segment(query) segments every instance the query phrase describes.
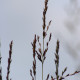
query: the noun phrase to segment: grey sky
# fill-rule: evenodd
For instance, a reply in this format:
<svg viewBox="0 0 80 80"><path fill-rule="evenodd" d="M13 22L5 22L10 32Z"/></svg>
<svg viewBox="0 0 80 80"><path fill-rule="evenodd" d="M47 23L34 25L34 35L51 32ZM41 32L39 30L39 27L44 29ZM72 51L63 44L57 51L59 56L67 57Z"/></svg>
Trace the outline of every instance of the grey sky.
<svg viewBox="0 0 80 80"><path fill-rule="evenodd" d="M42 35L42 13L44 6L44 0L8 0L0 0L0 30L1 48L2 61L3 75L3 80L7 79L6 78L7 65L7 61L9 49L9 45L11 40L13 40L13 52L12 59L11 70L10 78L12 78L14 80L31 80L29 69L32 68L32 49L31 42L33 41L34 35L35 34ZM69 52L67 51L69 48L67 48L68 43L70 48L72 46L72 49L76 50L75 47L76 44L80 43L80 39L79 37L80 31L80 27L77 28L76 33L72 34L71 34L65 26L65 24L64 24L67 19L68 18L65 9L65 5L66 7L69 3L69 0L49 0L47 18L47 25L49 20L52 20L52 23L49 30L49 33L52 32L52 39L50 43L51 43L49 49L51 51L48 51L47 56L47 60L45 61L44 68L44 77L45 79L48 73L49 73L52 75L54 75L54 66L55 68L54 62L54 58L55 46L57 38L60 40L60 61L61 65L60 67L60 71L65 68L64 67L68 66L68 72L72 72L75 71L75 68L78 63L77 59L75 60L68 54ZM40 80L41 80L41 65L39 61L37 63L37 79ZM77 80L80 80L77 77L73 77L70 79L74 80L77 78ZM47 66L50 65L52 66ZM52 56L53 54L53 58ZM79 56L78 58L80 58ZM49 68L50 67L52 68Z"/></svg>

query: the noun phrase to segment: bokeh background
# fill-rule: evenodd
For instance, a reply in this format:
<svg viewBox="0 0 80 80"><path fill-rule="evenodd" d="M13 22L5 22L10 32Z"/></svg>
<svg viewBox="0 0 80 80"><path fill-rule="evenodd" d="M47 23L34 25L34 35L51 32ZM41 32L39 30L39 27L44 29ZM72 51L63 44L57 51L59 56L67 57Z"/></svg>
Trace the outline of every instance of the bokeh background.
<svg viewBox="0 0 80 80"><path fill-rule="evenodd" d="M13 40L13 50L11 67L10 71L10 78L12 78L14 80L31 80L30 71L30 70L32 67L32 63L33 59L32 54L32 49L31 42L33 41L34 35L35 34L40 35L40 41L42 41L42 14L44 6L44 0L0 0L0 36L1 46L2 64L2 72L3 80L7 79L6 78L7 69L7 65L9 49L9 45L11 40ZM47 20L46 23L48 24L49 21L52 20L52 23L49 29L48 33L52 32L52 39L49 45L49 50L46 56L47 56L46 60L44 64L44 79L46 79L47 74L50 73L50 75L56 76L55 75L55 70L54 55L56 46L56 42L58 38L60 42L60 49L59 51L60 59L59 74L61 74L61 72L67 65L68 69L66 73L72 73L76 70L80 70L80 0L49 0L47 16ZM37 59L37 79L40 80L41 80L41 64ZM80 74L77 74L76 76L70 77L64 80L80 80Z"/></svg>

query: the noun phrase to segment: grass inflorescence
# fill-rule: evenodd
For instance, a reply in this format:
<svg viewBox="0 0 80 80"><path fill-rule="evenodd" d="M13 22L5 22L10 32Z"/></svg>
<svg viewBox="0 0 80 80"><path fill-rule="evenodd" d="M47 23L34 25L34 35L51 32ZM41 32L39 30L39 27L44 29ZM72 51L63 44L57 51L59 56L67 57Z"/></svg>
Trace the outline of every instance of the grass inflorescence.
<svg viewBox="0 0 80 80"><path fill-rule="evenodd" d="M12 53L12 49L13 41L12 40L10 44L9 48L10 46L9 55L8 62L7 73L6 80L10 80L12 79L9 79L10 69L10 67L12 59L11 60Z"/></svg>
<svg viewBox="0 0 80 80"><path fill-rule="evenodd" d="M45 39L47 36L47 31L48 31L52 21L50 20L47 26L46 23L46 16L48 8L48 1L50 0L45 0L44 3L43 17L42 18L43 22L42 29L43 27L43 31L42 35L43 33L42 37L43 41L41 42L44 44L41 44L40 40L40 36L35 37L37 36L35 35L32 45L33 49L33 56L34 54L33 59L34 59L33 62L34 63L33 66L33 75L35 71L37 74L36 69L36 62L37 58L35 61L35 59L36 54L38 59L42 64L42 68L41 66L42 70L42 80L43 80L44 74L44 69L43 65L44 67L44 62L46 58L46 54L48 50L49 46L48 48L49 44L50 40L51 42L52 33L50 33L49 38L49 39L46 43L46 45L45 44ZM67 66L66 69L65 67L61 74L60 76L59 73L59 51L60 43L58 39L56 45L55 59L54 61L55 61L56 70L55 73L56 77L51 76L51 80L62 80L66 78L67 77L72 76L78 73L80 73L80 71L75 71L74 73L70 74L68 74L64 76L64 74L67 70ZM30 68L30 74L32 78L32 80L38 80L35 78L36 74L33 76L32 73L32 71ZM39 46L38 51L36 48L37 46L36 45L38 42ZM50 74L48 74L46 80L49 80ZM45 49L44 46L45 46L47 47Z"/></svg>
<svg viewBox="0 0 80 80"><path fill-rule="evenodd" d="M55 57L55 61L54 59L56 70L55 68L55 72L54 72L56 76L54 78L54 75L49 75L51 74L47 73L47 77L44 79L43 79L44 77L44 63L46 59L46 55L48 51L49 45L50 42L52 37L52 33L49 34L48 40L49 41L45 42L45 38L47 37L48 31L52 21L50 20L47 26L46 23L46 16L48 8L48 1L50 0L45 0L44 3L43 15L42 20L43 21L42 28L43 32L42 30L42 45L40 41L40 36L39 36L35 34L33 42L31 43L33 52L33 62L32 69L30 69L30 75L32 79L33 80L39 80L37 79L36 78L37 71L36 73L37 69L36 68L36 62L38 59L41 63L42 67L41 66L42 71L41 75L42 73L42 80L49 80L49 79L52 80L61 80L66 79L66 78L74 75L80 73L80 71L75 71L72 73L71 74L69 73L65 75L63 74L67 71L67 67L65 67L63 71L62 71L60 76L59 74L59 64L60 66L59 61L60 63L59 58L59 52L60 44L59 40L57 40L55 54L54 53ZM10 68L12 60L12 50L13 42L12 40L9 46L10 50L9 51L9 55L8 62L7 71L6 80L12 80L9 78L10 72ZM2 80L2 76L0 74L0 80ZM39 44L39 47L36 45ZM1 74L1 70L0 68L0 72ZM1 61L1 56L0 59Z"/></svg>

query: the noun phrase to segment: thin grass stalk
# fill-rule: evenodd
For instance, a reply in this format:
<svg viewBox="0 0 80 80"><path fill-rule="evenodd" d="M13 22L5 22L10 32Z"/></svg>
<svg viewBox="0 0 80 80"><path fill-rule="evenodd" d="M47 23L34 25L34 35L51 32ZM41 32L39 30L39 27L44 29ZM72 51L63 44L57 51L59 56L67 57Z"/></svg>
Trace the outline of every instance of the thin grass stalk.
<svg viewBox="0 0 80 80"><path fill-rule="evenodd" d="M36 80L36 74L35 76L35 80Z"/></svg>
<svg viewBox="0 0 80 80"><path fill-rule="evenodd" d="M43 54L42 55L42 80L43 80ZM44 36L43 38L43 52L44 54Z"/></svg>
<svg viewBox="0 0 80 80"><path fill-rule="evenodd" d="M43 80L43 61L42 63L42 80Z"/></svg>

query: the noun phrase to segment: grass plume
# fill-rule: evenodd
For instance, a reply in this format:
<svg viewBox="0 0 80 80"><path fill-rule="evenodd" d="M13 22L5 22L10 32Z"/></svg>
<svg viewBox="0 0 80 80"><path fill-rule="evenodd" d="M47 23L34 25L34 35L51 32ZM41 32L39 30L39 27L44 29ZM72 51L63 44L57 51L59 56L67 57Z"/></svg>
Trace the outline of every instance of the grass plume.
<svg viewBox="0 0 80 80"><path fill-rule="evenodd" d="M43 69L44 65L44 62L46 58L46 54L48 50L49 46L48 48L49 44L50 40L51 42L52 33L50 33L49 38L49 39L46 43L46 48L44 48L45 44L44 46L45 42L45 39L47 35L47 31L48 31L52 21L49 21L48 25L46 25L46 16L48 8L48 1L50 0L45 0L44 3L43 18L42 16L43 22L43 26L42 24L43 32L43 36L42 34L43 39L42 43L44 44L41 44L40 40L40 36L37 36L37 38L34 38L34 40L32 44L34 52L33 51L33 55L35 51L35 54L37 54L38 61L39 60L42 64L42 80L43 80L44 74L43 72L44 68ZM60 44L58 39L56 45L55 59L55 63L56 69L55 73L56 77L51 76L51 80L62 80L66 78L67 77L74 75L78 73L80 73L80 71L75 71L75 72L71 74L67 74L65 77L64 74L67 70L67 66L66 69L65 67L61 74L61 77L59 74L59 48ZM36 46L36 41L39 45L38 51L36 48L34 48L33 44L34 42ZM33 77L32 72L32 70L30 70L30 74L32 78L32 80L34 80L34 78L35 74ZM49 75L48 73L46 80L49 80L50 73ZM35 69L34 67L33 71L33 73ZM34 59L33 61L35 60L33 56L33 60ZM36 56L37 55L35 55L35 56Z"/></svg>

